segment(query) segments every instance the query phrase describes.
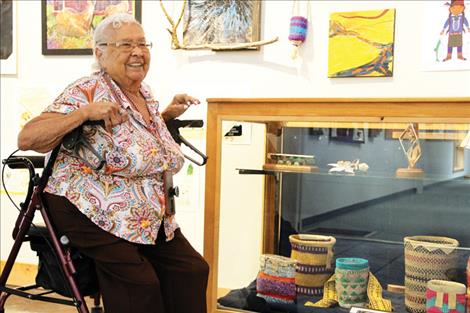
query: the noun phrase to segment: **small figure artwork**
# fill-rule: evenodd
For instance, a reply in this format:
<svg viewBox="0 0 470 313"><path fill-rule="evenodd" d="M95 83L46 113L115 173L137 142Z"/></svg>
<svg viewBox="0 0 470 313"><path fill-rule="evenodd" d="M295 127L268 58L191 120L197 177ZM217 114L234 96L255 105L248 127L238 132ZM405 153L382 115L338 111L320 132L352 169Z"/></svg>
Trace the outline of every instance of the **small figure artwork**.
<svg viewBox="0 0 470 313"><path fill-rule="evenodd" d="M470 27L467 19L465 16L465 6L463 0L451 0L451 2L446 4L449 5L449 14L440 35L447 34L448 36L447 54L444 60L444 62L452 59L452 55L454 48L457 48L457 59L466 60L466 59L463 55L463 37L465 30L465 26L467 32L470 33Z"/></svg>
<svg viewBox="0 0 470 313"><path fill-rule="evenodd" d="M395 174L399 177L411 177L422 176L423 170L419 168L416 168L416 164L421 156L421 147L419 141L418 135L413 124L411 122L406 129L402 132L399 138L400 144L408 162L408 168L399 168Z"/></svg>
<svg viewBox="0 0 470 313"><path fill-rule="evenodd" d="M468 16L468 9L470 6L470 0L435 0L431 1L420 1L423 10L421 48L421 63L423 71L451 71L470 70L470 20Z"/></svg>

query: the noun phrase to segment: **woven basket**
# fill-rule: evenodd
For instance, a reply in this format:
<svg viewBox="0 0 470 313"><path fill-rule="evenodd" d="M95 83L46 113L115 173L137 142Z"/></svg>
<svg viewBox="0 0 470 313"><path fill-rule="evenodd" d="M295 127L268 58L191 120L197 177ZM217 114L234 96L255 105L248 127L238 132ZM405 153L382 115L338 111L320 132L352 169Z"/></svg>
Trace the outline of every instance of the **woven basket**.
<svg viewBox="0 0 470 313"><path fill-rule="evenodd" d="M359 258L339 258L336 260L335 281L339 307L350 308L353 306L358 307L364 307L368 301L367 294L367 290L369 274L369 265L368 260Z"/></svg>
<svg viewBox="0 0 470 313"><path fill-rule="evenodd" d="M470 313L470 258L469 256L467 263L467 267L466 271L467 275L467 313Z"/></svg>
<svg viewBox="0 0 470 313"><path fill-rule="evenodd" d="M465 313L466 293L466 288L464 284L449 281L437 280L431 280L427 282L426 299L426 309L427 313Z"/></svg>
<svg viewBox="0 0 470 313"><path fill-rule="evenodd" d="M291 235L289 239L292 247L291 258L297 260L296 274L295 277L296 290L298 295L319 296L323 295L323 285L334 272L332 264L334 252L333 247L336 242L336 238L329 236L299 234L297 235Z"/></svg>
<svg viewBox="0 0 470 313"><path fill-rule="evenodd" d="M405 271L405 306L408 311L414 313L422 313L426 312L426 285L428 281L433 279L442 280L447 280L446 272L450 269L455 269L457 264L457 253L456 249L460 243L457 240L445 237L429 236L404 237Z"/></svg>
<svg viewBox="0 0 470 313"><path fill-rule="evenodd" d="M260 270L258 274L256 284L257 296L264 298L268 303L294 303L296 298L295 271L296 261L286 257L269 254L265 254L260 256Z"/></svg>

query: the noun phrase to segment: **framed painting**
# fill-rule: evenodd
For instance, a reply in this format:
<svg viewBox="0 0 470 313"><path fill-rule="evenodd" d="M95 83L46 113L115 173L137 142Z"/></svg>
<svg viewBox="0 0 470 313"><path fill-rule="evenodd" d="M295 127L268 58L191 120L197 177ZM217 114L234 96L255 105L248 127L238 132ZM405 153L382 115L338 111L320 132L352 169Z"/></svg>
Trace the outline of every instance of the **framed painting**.
<svg viewBox="0 0 470 313"><path fill-rule="evenodd" d="M260 37L260 17L261 1L257 0L233 1L193 0L188 0L187 7L185 11L185 28L183 32L183 46L190 48L195 48L209 45L234 46L241 44L259 41ZM259 49L259 47L251 47L247 49Z"/></svg>
<svg viewBox="0 0 470 313"><path fill-rule="evenodd" d="M16 11L17 5L16 1L10 0L2 0L0 3L0 71L2 75L14 75L17 71L17 58L16 35Z"/></svg>
<svg viewBox="0 0 470 313"><path fill-rule="evenodd" d="M93 35L93 30L99 22L107 16L120 12L127 12L134 15L137 20L141 21L141 0L42 0L42 55L92 55Z"/></svg>
<svg viewBox="0 0 470 313"><path fill-rule="evenodd" d="M394 39L395 15L395 9L385 9L381 10L363 11L335 13L330 15L329 39L328 78L345 77L393 77Z"/></svg>

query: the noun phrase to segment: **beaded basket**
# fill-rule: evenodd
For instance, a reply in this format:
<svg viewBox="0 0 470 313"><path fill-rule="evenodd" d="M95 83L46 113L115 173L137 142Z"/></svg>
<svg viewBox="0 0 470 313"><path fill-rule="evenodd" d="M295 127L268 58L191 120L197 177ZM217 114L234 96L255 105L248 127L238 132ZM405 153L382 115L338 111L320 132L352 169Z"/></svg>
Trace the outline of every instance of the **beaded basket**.
<svg viewBox="0 0 470 313"><path fill-rule="evenodd" d="M457 266L457 248L459 244L457 240L445 237L429 236L413 236L404 238L405 270L405 306L408 311L414 313L422 313L426 312L426 285L428 281L433 279L444 280L448 279L446 273L450 269L455 269Z"/></svg>
<svg viewBox="0 0 470 313"><path fill-rule="evenodd" d="M256 284L257 296L264 298L268 303L294 303L296 298L295 275L295 271L296 261L289 258L277 255L265 254L260 256L260 270L258 274Z"/></svg>
<svg viewBox="0 0 470 313"><path fill-rule="evenodd" d="M334 272L332 262L334 253L332 248L336 242L336 238L329 236L299 234L288 237L292 247L291 254L291 258L297 260L295 280L297 294L312 296L321 296L323 293L323 285Z"/></svg>
<svg viewBox="0 0 470 313"><path fill-rule="evenodd" d="M465 313L466 293L466 286L463 284L455 282L439 280L431 280L427 282L426 299L426 309L427 313Z"/></svg>
<svg viewBox="0 0 470 313"><path fill-rule="evenodd" d="M466 271L467 275L467 313L470 313L470 258L469 256L467 263L467 267Z"/></svg>

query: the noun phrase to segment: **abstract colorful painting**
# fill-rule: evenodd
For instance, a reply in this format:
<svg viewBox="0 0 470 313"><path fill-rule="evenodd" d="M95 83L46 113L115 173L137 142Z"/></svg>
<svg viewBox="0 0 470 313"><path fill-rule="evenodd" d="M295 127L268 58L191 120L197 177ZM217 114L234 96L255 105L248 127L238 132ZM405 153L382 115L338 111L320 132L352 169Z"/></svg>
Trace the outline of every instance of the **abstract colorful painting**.
<svg viewBox="0 0 470 313"><path fill-rule="evenodd" d="M185 16L185 25L187 25L183 33L183 42L185 46L199 46L207 44L232 44L247 43L259 40L259 21L261 1L255 0L246 0L242 1L230 0L219 1L207 0L189 0Z"/></svg>
<svg viewBox="0 0 470 313"><path fill-rule="evenodd" d="M42 53L45 55L63 55L92 54L92 44L93 30L100 21L107 16L120 12L127 12L134 15L137 20L141 21L141 2L132 0L42 0Z"/></svg>
<svg viewBox="0 0 470 313"><path fill-rule="evenodd" d="M395 13L395 9L385 9L381 10L334 13L330 15L329 44L328 77L332 78L341 77L391 77L393 74L393 60Z"/></svg>

